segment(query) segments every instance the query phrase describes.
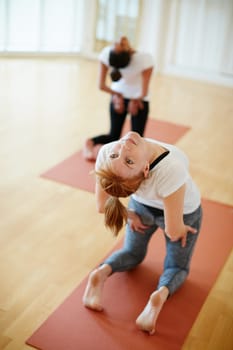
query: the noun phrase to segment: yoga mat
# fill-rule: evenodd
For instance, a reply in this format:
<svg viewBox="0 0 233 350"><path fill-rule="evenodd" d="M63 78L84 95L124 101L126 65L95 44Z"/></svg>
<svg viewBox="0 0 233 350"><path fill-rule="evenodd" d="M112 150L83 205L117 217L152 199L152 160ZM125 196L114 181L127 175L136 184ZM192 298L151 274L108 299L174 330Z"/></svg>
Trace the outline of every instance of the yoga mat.
<svg viewBox="0 0 233 350"><path fill-rule="evenodd" d="M83 157L82 150L77 152L53 167L41 175L44 178L59 182L70 186L91 192L94 192L94 177L90 173L94 168L94 162L86 161ZM189 129L189 127L181 125L177 125L173 123L156 120L149 118L145 132L145 136L157 139L172 144L178 141ZM129 121L127 120L126 124L123 130L123 134L129 130ZM98 151L98 146L95 150Z"/></svg>
<svg viewBox="0 0 233 350"><path fill-rule="evenodd" d="M202 229L195 250L191 265L191 271L186 282L165 304L158 318L156 333L152 336L138 330L135 324L135 320L144 307L150 294L155 288L162 269L165 250L164 238L160 229L155 233L149 245L148 253L142 264L133 271L113 274L106 282L103 294L103 300L104 312L91 311L83 306L81 300L87 281L87 276L73 292L51 315L26 342L29 345L41 350L126 350L130 349L139 350L180 350L205 300L232 248L233 242L233 207L203 199L204 216ZM114 250L122 244L120 240Z"/></svg>

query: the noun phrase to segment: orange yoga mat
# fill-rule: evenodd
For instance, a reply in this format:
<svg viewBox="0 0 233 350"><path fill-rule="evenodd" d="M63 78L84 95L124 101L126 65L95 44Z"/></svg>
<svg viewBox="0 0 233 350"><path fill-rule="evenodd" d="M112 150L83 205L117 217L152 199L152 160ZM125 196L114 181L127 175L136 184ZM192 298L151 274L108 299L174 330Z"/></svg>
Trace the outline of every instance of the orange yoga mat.
<svg viewBox="0 0 233 350"><path fill-rule="evenodd" d="M90 171L94 169L94 162L90 162L86 161L83 157L82 150L72 155L63 161L42 174L42 177L52 180L77 188L91 192L95 191L94 190L94 179L93 175L90 175ZM169 143L174 143L178 141L189 129L187 126L179 125L173 123L156 120L150 118L148 121L145 133L145 136L153 138ZM127 120L123 133L129 130L129 121Z"/></svg>
<svg viewBox="0 0 233 350"><path fill-rule="evenodd" d="M166 303L157 320L157 330L153 337L137 329L134 321L145 305L149 296L156 286L162 267L165 250L163 235L161 231L156 232L151 241L149 247L148 254L142 264L133 271L113 274L106 282L103 297L104 312L99 313L85 308L81 301L87 278L77 287L69 297L65 300L27 341L26 343L38 349L47 350L139 350L180 350L185 339L221 269L231 250L233 243L233 207L203 199L204 218L203 225L193 258L189 277L183 286ZM123 242L119 242L116 250Z"/></svg>

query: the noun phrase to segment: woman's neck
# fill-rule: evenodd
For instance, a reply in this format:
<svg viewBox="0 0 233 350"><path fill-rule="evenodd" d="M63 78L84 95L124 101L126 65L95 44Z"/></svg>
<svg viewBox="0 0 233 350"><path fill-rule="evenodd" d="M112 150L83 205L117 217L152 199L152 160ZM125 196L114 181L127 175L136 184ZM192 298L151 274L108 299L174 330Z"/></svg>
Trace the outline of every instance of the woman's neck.
<svg viewBox="0 0 233 350"><path fill-rule="evenodd" d="M150 164L154 162L160 155L166 151L163 147L158 144L153 142L147 141L148 142L147 147L148 145L148 160Z"/></svg>

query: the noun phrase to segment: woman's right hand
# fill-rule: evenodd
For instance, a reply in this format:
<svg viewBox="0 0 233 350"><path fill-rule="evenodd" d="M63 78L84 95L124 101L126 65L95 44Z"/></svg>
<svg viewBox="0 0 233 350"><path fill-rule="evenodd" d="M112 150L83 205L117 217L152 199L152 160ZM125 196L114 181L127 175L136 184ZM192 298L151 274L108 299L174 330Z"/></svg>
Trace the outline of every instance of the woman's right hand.
<svg viewBox="0 0 233 350"><path fill-rule="evenodd" d="M124 100L122 96L119 94L114 94L112 97L113 107L114 105L114 110L118 113L123 113L125 108L124 104Z"/></svg>
<svg viewBox="0 0 233 350"><path fill-rule="evenodd" d="M139 215L133 211L132 210L128 210L128 223L131 229L131 230L144 234L145 231L149 226L143 224Z"/></svg>

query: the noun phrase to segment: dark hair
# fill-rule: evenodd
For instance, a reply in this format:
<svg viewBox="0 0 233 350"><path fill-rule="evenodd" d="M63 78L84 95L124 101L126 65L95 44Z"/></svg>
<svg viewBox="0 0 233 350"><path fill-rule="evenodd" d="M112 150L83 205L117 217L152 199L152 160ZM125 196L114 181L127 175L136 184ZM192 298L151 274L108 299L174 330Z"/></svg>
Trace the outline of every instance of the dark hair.
<svg viewBox="0 0 233 350"><path fill-rule="evenodd" d="M113 68L113 69L110 74L112 81L117 81L121 79L121 74L119 70L120 68L124 68L129 65L130 59L130 53L127 51L116 52L113 50L111 50L109 56L109 63Z"/></svg>
<svg viewBox="0 0 233 350"><path fill-rule="evenodd" d="M110 76L113 82L114 80L114 82L120 80L122 76L119 70L115 68L114 67L110 73Z"/></svg>
<svg viewBox="0 0 233 350"><path fill-rule="evenodd" d="M125 68L129 64L130 60L130 53L127 51L115 52L117 51L111 50L109 56L109 62L110 66L111 66L117 69L121 68Z"/></svg>

